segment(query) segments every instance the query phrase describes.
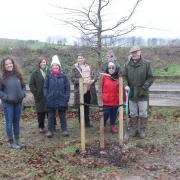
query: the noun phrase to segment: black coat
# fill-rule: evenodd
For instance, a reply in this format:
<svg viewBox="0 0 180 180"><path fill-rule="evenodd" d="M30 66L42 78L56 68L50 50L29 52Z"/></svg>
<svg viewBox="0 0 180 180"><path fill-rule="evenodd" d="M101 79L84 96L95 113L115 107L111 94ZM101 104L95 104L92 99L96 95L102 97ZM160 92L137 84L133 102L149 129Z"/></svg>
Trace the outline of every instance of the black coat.
<svg viewBox="0 0 180 180"><path fill-rule="evenodd" d="M30 78L29 86L32 93L34 97L36 109L37 112L44 112L46 111L45 104L45 100L43 92L44 80L44 79L39 69L37 70L35 70L32 74Z"/></svg>

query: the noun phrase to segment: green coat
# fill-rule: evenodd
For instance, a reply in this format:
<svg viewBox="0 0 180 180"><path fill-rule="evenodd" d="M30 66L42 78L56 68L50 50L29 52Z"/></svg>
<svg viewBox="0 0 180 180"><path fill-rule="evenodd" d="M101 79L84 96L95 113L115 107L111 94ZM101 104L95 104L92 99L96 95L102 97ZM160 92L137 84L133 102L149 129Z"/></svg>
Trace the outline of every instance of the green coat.
<svg viewBox="0 0 180 180"><path fill-rule="evenodd" d="M154 79L151 68L150 63L150 62L141 58L141 59L136 62L134 62L131 58L125 65L124 73L125 81L126 79L128 85L130 88L130 95L129 99L131 100L138 101L144 101L148 100L148 90L151 85L152 84Z"/></svg>
<svg viewBox="0 0 180 180"><path fill-rule="evenodd" d="M44 112L46 111L45 104L45 99L43 93L44 79L39 69L37 70L35 70L31 75L29 85L31 91L34 97L36 109L37 112Z"/></svg>

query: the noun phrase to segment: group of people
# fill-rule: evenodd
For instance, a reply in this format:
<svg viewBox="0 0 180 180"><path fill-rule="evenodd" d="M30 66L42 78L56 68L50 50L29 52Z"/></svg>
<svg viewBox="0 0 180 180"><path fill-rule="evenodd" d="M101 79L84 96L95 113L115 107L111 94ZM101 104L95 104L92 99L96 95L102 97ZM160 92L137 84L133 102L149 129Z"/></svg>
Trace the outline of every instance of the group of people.
<svg viewBox="0 0 180 180"><path fill-rule="evenodd" d="M119 104L119 77L120 75L124 76L125 84L128 86L122 90L125 98L125 89L130 89L129 103L130 129L130 136L137 136L141 138L145 138L145 129L147 125L148 89L153 81L153 77L150 62L142 58L141 53L141 49L137 46L130 48L130 55L123 71L121 71L120 67L113 55L109 54L107 58L107 61L103 66L101 70L100 76L102 80L102 97L104 120L105 127L109 118L110 120L110 133L117 133L116 122L116 116ZM46 132L45 121L46 116L48 120L46 136L51 138L56 128L56 114L59 115L61 127L61 132L63 136L69 136L67 125L66 113L70 96L70 82L66 74L63 73L61 64L58 55L53 55L50 67L47 65L47 61L45 57L40 57L38 63L38 67L31 75L29 85L31 91L34 97L37 115L39 131L41 133ZM11 148L18 150L26 146L20 142L20 120L22 108L22 102L25 95L25 87L22 75L14 60L10 57L7 57L2 60L1 66L2 73L0 81L0 99L2 100L6 125L6 131ZM89 104L98 104L95 84L99 77L95 76L93 70L89 64L87 64L83 54L78 54L76 62L72 67L71 80L74 85L74 105L78 108L79 122L80 120L79 84L79 79L83 78L84 103L85 127L89 128L93 127L89 115ZM138 117L140 121L140 128L138 128ZM124 97L122 101L126 101Z"/></svg>

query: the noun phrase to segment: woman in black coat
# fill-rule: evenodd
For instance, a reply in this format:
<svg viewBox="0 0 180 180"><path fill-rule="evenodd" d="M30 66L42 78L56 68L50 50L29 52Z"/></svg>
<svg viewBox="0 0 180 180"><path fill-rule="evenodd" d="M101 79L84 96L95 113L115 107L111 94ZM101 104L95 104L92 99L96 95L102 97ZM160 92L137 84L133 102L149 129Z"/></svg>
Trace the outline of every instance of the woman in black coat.
<svg viewBox="0 0 180 180"><path fill-rule="evenodd" d="M49 72L49 71L45 57L41 56L39 59L38 63L38 67L32 74L30 78L29 86L32 93L34 97L36 110L37 112L38 125L40 133L44 132L45 124L45 117L47 113L45 106L45 99L43 93L44 80L47 75Z"/></svg>

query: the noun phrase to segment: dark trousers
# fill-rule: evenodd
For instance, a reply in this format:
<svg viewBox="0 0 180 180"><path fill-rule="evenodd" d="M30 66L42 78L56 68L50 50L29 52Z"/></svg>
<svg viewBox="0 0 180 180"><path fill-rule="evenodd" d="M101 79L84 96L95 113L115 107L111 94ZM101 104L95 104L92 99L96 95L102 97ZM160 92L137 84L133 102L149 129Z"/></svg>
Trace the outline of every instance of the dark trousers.
<svg viewBox="0 0 180 180"><path fill-rule="evenodd" d="M103 106L103 111L104 119L104 123L106 126L106 123L109 117L110 117L110 125L115 125L116 121L117 109L119 109L115 106L116 107L110 106Z"/></svg>
<svg viewBox="0 0 180 180"><path fill-rule="evenodd" d="M38 123L38 127L44 129L45 127L45 117L47 116L48 119L48 113L46 112L39 112L37 113ZM54 119L54 125L57 125L56 118L55 116Z"/></svg>
<svg viewBox="0 0 180 180"><path fill-rule="evenodd" d="M45 116L48 114L45 112L38 112L37 115L38 120L38 124L39 128L40 128L44 129L45 125L44 126L45 122Z"/></svg>
<svg viewBox="0 0 180 180"><path fill-rule="evenodd" d="M85 123L85 126L90 126L89 110L89 106L87 105L85 105L84 108ZM89 92L88 90L86 94L84 94L84 103L86 104L90 104L91 100L90 90ZM79 121L80 123L80 106L78 109Z"/></svg>
<svg viewBox="0 0 180 180"><path fill-rule="evenodd" d="M48 112L48 131L49 131L53 132L55 128L55 124L54 122L56 121L54 121L56 114L56 110L54 109L49 109ZM58 114L60 118L61 129L62 131L66 131L67 129L67 125L66 114L66 110L64 109L59 109L58 112Z"/></svg>

